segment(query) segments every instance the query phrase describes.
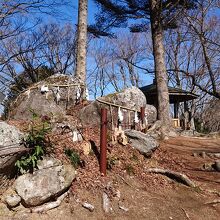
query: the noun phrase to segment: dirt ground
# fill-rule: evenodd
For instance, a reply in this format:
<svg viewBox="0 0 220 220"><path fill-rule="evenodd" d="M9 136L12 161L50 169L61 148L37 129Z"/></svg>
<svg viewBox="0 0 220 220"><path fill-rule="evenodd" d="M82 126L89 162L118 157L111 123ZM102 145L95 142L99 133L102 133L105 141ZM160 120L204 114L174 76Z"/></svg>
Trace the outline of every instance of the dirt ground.
<svg viewBox="0 0 220 220"><path fill-rule="evenodd" d="M212 170L210 171L203 169L205 163L207 167L217 159L210 156L203 157L199 154L203 152L212 153L220 153L220 139L190 138L182 137L178 137L162 142L160 148L153 154L152 158L142 160L140 166L142 167L141 172L136 175L135 172L129 173L125 170L118 173L109 171L106 178L110 185L110 190L120 192L120 201L114 195L114 191L110 196L112 204L112 211L107 214L103 212L102 205L102 194L104 189L97 190L97 189L76 187L71 191L69 195L62 203L60 207L41 214L35 213L28 213L26 208L18 208L13 211L9 211L3 203L0 203L0 220L10 219L35 220L39 219L46 220L52 219L55 220L65 220L74 219L78 220L93 219L116 219L134 219L161 220L165 219L194 220L215 220L220 219L220 173ZM185 174L196 183L197 187L191 188L176 182L160 174L149 174L144 171L150 167L158 167L180 172ZM86 201L94 205L95 209L91 212L82 207L82 202ZM128 211L120 209L119 206L126 207ZM218 199L218 203L214 203Z"/></svg>

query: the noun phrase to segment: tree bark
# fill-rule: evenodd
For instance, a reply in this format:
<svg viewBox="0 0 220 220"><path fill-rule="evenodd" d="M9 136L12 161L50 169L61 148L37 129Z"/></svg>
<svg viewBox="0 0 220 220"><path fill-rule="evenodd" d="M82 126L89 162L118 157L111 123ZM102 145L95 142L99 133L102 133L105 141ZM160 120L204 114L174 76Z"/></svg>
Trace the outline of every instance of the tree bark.
<svg viewBox="0 0 220 220"><path fill-rule="evenodd" d="M85 85L86 83L86 64L87 44L87 16L88 0L77 0L79 1L78 12L78 22L77 41L77 46L76 65L76 69L75 76L79 79L81 83Z"/></svg>
<svg viewBox="0 0 220 220"><path fill-rule="evenodd" d="M195 100L192 100L191 111L190 127L191 130L195 131L195 123L194 119L195 115L195 106L196 108L195 104Z"/></svg>
<svg viewBox="0 0 220 220"><path fill-rule="evenodd" d="M158 119L162 121L163 126L167 126L168 129L171 123L171 122L169 114L170 113L169 106L169 99L168 86L166 68L165 63L163 39L163 30L161 18L161 12L160 1L158 0L151 0L150 3L150 7L151 11L150 15L151 27L153 46L154 59L155 71L155 75L157 88L158 104Z"/></svg>

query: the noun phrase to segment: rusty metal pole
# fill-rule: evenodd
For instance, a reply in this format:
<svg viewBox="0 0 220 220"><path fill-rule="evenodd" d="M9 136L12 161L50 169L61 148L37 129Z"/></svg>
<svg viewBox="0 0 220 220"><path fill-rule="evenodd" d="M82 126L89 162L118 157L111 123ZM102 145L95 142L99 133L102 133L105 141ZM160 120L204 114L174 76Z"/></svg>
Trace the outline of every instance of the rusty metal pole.
<svg viewBox="0 0 220 220"><path fill-rule="evenodd" d="M107 160L107 109L103 108L101 110L101 126L100 143L100 172L105 176L106 176Z"/></svg>
<svg viewBox="0 0 220 220"><path fill-rule="evenodd" d="M143 123L145 115L145 107L141 107L140 116L142 123Z"/></svg>
<svg viewBox="0 0 220 220"><path fill-rule="evenodd" d="M141 123L141 128L144 124L145 110L145 107L141 107L140 115ZM140 130L143 132L144 132L145 129Z"/></svg>

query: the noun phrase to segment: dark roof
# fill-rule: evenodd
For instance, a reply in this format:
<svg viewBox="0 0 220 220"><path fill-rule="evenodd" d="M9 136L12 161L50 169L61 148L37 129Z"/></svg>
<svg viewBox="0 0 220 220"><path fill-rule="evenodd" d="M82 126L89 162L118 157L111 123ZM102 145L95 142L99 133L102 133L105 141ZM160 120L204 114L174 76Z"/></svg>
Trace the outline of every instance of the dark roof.
<svg viewBox="0 0 220 220"><path fill-rule="evenodd" d="M195 99L199 97L199 96L191 92L177 88L175 88L168 86L168 90L169 94L170 103L181 102L182 102ZM140 88L140 89L145 95L147 99L147 103L152 104L154 104L157 99L157 91L156 84L152 84L145 86Z"/></svg>

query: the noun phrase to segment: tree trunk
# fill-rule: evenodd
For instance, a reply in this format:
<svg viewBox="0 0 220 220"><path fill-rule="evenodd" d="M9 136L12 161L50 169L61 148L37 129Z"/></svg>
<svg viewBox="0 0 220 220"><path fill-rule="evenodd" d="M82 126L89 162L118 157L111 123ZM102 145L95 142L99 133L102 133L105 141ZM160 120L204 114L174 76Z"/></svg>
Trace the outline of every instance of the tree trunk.
<svg viewBox="0 0 220 220"><path fill-rule="evenodd" d="M167 76L165 62L164 54L163 35L163 29L161 19L161 13L160 2L162 1L156 0L151 0L150 2L151 16L150 14L151 27L153 46L154 61L155 69L155 75L157 88L158 104L158 119L162 121L163 126L169 128L169 127L171 123L169 113L170 113L169 106L169 98Z"/></svg>
<svg viewBox="0 0 220 220"><path fill-rule="evenodd" d="M191 130L195 131L195 123L194 119L195 115L195 100L192 100L191 111L190 127Z"/></svg>
<svg viewBox="0 0 220 220"><path fill-rule="evenodd" d="M77 46L76 65L76 69L75 76L79 79L81 83L85 85L86 83L86 64L87 44L87 14L88 0L77 0L79 1L78 12L78 22L77 41Z"/></svg>

